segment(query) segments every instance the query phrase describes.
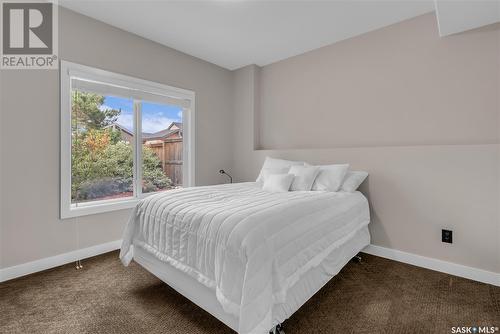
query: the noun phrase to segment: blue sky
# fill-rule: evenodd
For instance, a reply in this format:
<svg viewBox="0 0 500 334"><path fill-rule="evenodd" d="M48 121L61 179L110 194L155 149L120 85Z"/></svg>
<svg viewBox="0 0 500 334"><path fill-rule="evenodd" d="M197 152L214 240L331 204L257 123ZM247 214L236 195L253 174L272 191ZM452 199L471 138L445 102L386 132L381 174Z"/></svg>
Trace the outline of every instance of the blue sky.
<svg viewBox="0 0 500 334"><path fill-rule="evenodd" d="M165 129L173 122L182 122L182 108L177 106L152 103L148 102L142 102L142 131L144 132L153 133ZM130 99L121 98L112 96L106 96L102 108L121 109L121 114L116 122L132 131L133 126L133 101Z"/></svg>

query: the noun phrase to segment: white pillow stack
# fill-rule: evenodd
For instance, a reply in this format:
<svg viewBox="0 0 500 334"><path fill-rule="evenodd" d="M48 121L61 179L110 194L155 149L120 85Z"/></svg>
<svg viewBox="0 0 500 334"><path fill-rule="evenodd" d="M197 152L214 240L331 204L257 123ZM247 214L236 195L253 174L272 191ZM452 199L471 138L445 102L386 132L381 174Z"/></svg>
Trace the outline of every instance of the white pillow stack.
<svg viewBox="0 0 500 334"><path fill-rule="evenodd" d="M262 170L260 177L260 181L256 181L263 183L268 176L275 174L288 174L290 167L285 167L287 168L268 168L264 170Z"/></svg>
<svg viewBox="0 0 500 334"><path fill-rule="evenodd" d="M296 165L304 165L305 163L301 161L293 161L266 157L266 158L256 182L264 182L266 176L272 174L281 174L288 173L291 166Z"/></svg>
<svg viewBox="0 0 500 334"><path fill-rule="evenodd" d="M300 191L324 191L335 192L339 191L350 192L355 192L368 175L368 173L363 171L348 171L350 164L338 164L318 166L311 166L304 162L279 159L267 157L256 181L262 184L262 189L273 192Z"/></svg>

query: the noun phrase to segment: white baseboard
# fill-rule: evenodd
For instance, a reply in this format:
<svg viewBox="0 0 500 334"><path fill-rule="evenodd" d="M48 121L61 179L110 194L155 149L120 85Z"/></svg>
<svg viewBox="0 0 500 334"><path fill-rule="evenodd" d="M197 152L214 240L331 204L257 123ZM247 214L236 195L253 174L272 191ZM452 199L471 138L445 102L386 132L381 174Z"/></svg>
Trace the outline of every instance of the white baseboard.
<svg viewBox="0 0 500 334"><path fill-rule="evenodd" d="M121 245L121 240L114 241L81 249L58 255L6 268L0 270L0 282L6 281L12 279L48 269L63 265L81 259L87 258L108 252L119 249Z"/></svg>
<svg viewBox="0 0 500 334"><path fill-rule="evenodd" d="M364 252L373 255L413 265L465 278L493 285L500 286L500 273L496 273L484 270L466 266L445 261L413 254L397 250L374 245L369 245L362 251Z"/></svg>
<svg viewBox="0 0 500 334"><path fill-rule="evenodd" d="M362 251L369 254L437 271L493 285L500 286L500 273L496 273L445 261L426 257L397 250L374 245L369 245ZM6 281L12 279L66 264L75 261L79 259L83 259L119 249L121 245L121 240L114 241L46 258L2 269L0 269L0 282Z"/></svg>

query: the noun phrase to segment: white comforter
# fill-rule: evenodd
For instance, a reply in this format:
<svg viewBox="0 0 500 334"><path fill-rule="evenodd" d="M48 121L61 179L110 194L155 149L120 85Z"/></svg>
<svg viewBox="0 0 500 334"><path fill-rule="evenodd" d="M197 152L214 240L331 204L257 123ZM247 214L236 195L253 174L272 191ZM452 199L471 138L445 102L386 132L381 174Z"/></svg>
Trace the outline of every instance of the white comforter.
<svg viewBox="0 0 500 334"><path fill-rule="evenodd" d="M306 271L317 265L331 252L357 231L369 223L369 212L367 200L361 193L303 192L271 193L263 191L256 183L242 183L237 184L187 188L160 193L146 198L137 205L125 230L120 257L124 265L128 265L133 257L133 247L142 247L157 257L190 275L206 286L215 290L217 298L225 311L239 318L239 333L267 334L271 327L272 307L274 303L284 302L287 291Z"/></svg>

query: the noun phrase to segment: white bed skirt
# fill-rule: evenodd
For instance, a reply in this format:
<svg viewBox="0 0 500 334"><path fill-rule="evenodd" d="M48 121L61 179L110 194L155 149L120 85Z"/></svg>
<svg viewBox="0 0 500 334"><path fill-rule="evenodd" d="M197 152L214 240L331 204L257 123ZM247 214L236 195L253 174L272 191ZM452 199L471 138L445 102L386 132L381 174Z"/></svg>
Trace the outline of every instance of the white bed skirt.
<svg viewBox="0 0 500 334"><path fill-rule="evenodd" d="M281 323L288 318L328 282L334 276L358 253L370 243L370 236L367 225L354 234L351 238L330 253L318 266L314 267L301 276L300 280L288 290L285 303L275 304L273 308L273 325ZM134 260L140 265L197 305L211 314L236 332L239 327L237 318L225 312L216 297L215 291L207 287L183 272L160 260L140 247L135 247Z"/></svg>

